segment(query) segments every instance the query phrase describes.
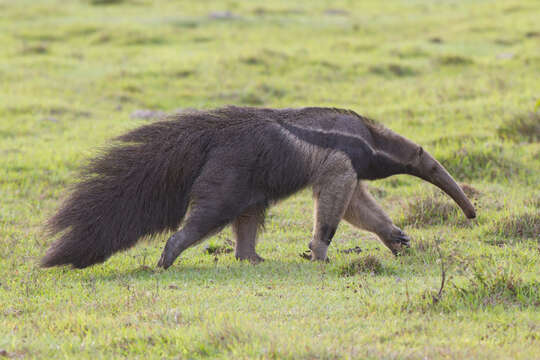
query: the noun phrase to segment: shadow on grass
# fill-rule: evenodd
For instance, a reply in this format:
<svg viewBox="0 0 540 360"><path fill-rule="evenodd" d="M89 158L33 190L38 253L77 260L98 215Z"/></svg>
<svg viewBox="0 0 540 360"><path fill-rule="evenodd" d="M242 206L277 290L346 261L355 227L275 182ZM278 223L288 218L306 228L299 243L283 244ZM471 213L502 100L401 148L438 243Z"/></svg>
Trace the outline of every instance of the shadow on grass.
<svg viewBox="0 0 540 360"><path fill-rule="evenodd" d="M83 270L73 270L84 272L80 279L84 280L119 281L127 280L150 281L156 281L186 283L205 283L209 281L215 281L224 284L241 281L245 283L277 281L299 282L312 277L314 273L324 273L327 278L334 279L358 273L364 273L398 275L407 273L409 270L399 266L386 266L377 258L372 255L364 255L350 259L328 263L318 262L308 262L300 260L281 261L277 260L265 260L262 264L252 265L247 262L237 261L230 262L226 259L220 263L214 257L214 264L209 264L207 259L196 258L201 262L193 263L190 258L190 264L182 264L182 259L178 259L176 263L168 269L164 270L153 265L149 266L144 265L128 269L117 270L108 268L104 271L94 272Z"/></svg>

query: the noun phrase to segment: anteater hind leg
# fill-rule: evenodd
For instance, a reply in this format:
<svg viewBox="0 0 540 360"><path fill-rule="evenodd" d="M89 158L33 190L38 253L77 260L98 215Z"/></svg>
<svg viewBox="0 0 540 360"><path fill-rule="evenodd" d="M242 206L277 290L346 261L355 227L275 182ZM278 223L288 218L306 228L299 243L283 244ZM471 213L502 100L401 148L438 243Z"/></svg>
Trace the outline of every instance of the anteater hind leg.
<svg viewBox="0 0 540 360"><path fill-rule="evenodd" d="M345 220L357 227L377 234L384 244L391 250L394 255L398 254L402 249L402 247L409 247L409 238L401 229L394 225L392 221L371 195L366 189L364 184L359 183L355 190L344 216Z"/></svg>
<svg viewBox="0 0 540 360"><path fill-rule="evenodd" d="M256 201L246 184L247 176L239 171L233 166L226 167L227 162L217 157L218 161L208 163L194 185L191 194L192 206L185 224L181 230L169 238L158 263L160 267L168 268L183 251L208 236L219 231L247 209Z"/></svg>
<svg viewBox="0 0 540 360"><path fill-rule="evenodd" d="M213 206L198 206L191 210L190 214L183 228L169 238L157 266L167 269L181 253L189 247L197 243L210 235L218 232L224 227L235 219L242 211L246 209L246 205L238 203L236 204L230 203L225 206L222 202L221 207L218 203Z"/></svg>
<svg viewBox="0 0 540 360"><path fill-rule="evenodd" d="M208 233L212 230L202 228L200 224L192 223L187 223L182 229L174 234L168 239L157 265L158 267L162 267L166 269L171 266L178 256L185 250L200 240L207 235L204 233Z"/></svg>
<svg viewBox="0 0 540 360"><path fill-rule="evenodd" d="M256 264L264 260L255 252L257 233L264 223L265 212L265 208L257 206L249 209L235 219L231 226L236 239L236 244L235 255L238 260L249 260L251 263Z"/></svg>
<svg viewBox="0 0 540 360"><path fill-rule="evenodd" d="M356 173L345 163L340 164L344 166L337 166L341 163L337 162L332 168L327 169L326 176L323 176L324 182L314 185L314 195L315 201L313 237L309 245L312 252L312 260L327 260L327 251L339 223L347 207L357 182Z"/></svg>

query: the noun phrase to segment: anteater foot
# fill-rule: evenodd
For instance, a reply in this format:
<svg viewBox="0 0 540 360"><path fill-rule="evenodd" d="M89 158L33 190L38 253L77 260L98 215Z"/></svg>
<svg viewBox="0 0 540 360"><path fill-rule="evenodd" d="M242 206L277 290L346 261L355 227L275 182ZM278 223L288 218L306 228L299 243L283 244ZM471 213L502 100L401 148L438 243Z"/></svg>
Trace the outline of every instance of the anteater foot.
<svg viewBox="0 0 540 360"><path fill-rule="evenodd" d="M176 233L169 238L166 244L159 261L158 262L157 266L165 269L169 268L184 249L185 247L182 241L183 237L181 233Z"/></svg>
<svg viewBox="0 0 540 360"><path fill-rule="evenodd" d="M320 241L312 240L308 245L308 246L311 251L311 260L314 261L321 261L328 262L327 254L328 244L326 244Z"/></svg>
<svg viewBox="0 0 540 360"><path fill-rule="evenodd" d="M264 261L264 258L260 257L258 254L254 253L255 254L245 255L236 255L236 259L242 261L248 261L252 264L255 265L260 263Z"/></svg>
<svg viewBox="0 0 540 360"><path fill-rule="evenodd" d="M410 247L410 240L409 236L400 229L396 227L390 236L389 241L385 242L386 244L395 256L401 254L402 250Z"/></svg>
<svg viewBox="0 0 540 360"><path fill-rule="evenodd" d="M164 251L161 256L157 264L158 267L161 267L165 269L169 268L171 266L175 259L170 256Z"/></svg>
<svg viewBox="0 0 540 360"><path fill-rule="evenodd" d="M398 234L395 237L396 241L399 241L402 246L406 247L410 247L410 239L408 235L406 234L400 229Z"/></svg>

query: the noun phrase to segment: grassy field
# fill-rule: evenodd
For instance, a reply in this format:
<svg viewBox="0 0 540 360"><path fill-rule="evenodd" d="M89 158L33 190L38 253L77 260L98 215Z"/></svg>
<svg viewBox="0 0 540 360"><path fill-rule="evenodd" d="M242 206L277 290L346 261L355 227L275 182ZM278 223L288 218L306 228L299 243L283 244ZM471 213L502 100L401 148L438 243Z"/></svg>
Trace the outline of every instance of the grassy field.
<svg viewBox="0 0 540 360"><path fill-rule="evenodd" d="M535 109L540 97L540 2L532 0L506 1L268 1L26 0L0 0L0 281L0 358L286 358L295 359L540 358L540 109ZM257 250L267 261L257 266L236 261L228 250L232 237L229 229L187 252L166 272L155 267L167 234L111 258L107 263L80 271L61 268L42 270L36 264L52 240L42 236L41 227L76 180L79 167L113 136L152 120L144 118L188 108L211 108L228 104L277 107L328 106L349 108L376 119L418 143L440 160L464 187L477 206L478 218L468 222L453 203L433 186L412 177L400 176L371 183L370 188L398 225L413 237L411 250L396 259L374 236L342 223L329 250L330 264L312 263L300 257L311 237L312 194L307 190L271 209ZM446 284L439 295L443 268ZM358 246L362 252L343 251Z"/></svg>

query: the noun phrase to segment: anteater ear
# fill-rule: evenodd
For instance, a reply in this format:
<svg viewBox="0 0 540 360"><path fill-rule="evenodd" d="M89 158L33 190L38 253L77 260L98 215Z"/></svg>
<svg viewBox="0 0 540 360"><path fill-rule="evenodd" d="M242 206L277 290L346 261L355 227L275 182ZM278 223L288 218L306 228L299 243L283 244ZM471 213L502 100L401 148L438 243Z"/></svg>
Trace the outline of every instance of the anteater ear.
<svg viewBox="0 0 540 360"><path fill-rule="evenodd" d="M424 151L422 147L420 146L418 150L418 157L421 157L423 155Z"/></svg>

